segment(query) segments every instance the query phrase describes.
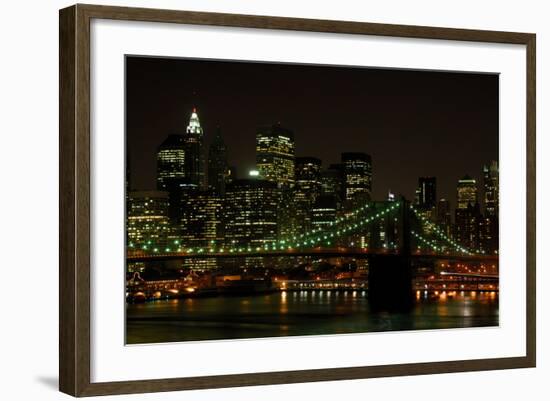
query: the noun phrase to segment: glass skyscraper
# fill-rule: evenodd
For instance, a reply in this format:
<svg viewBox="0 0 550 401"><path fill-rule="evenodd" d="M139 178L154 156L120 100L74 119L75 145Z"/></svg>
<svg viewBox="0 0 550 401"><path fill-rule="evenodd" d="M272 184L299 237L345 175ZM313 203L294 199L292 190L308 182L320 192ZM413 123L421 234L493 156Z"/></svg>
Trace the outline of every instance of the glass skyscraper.
<svg viewBox="0 0 550 401"><path fill-rule="evenodd" d="M497 161L491 161L491 163L483 166L484 192L484 200L485 216L482 229L482 237L484 249L485 252L494 254L498 252L499 246L499 169Z"/></svg>
<svg viewBox="0 0 550 401"><path fill-rule="evenodd" d="M224 205L225 239L228 246L237 247L242 246L261 247L277 242L277 213L279 198L279 192L276 183L261 179L238 179L227 185Z"/></svg>
<svg viewBox="0 0 550 401"><path fill-rule="evenodd" d="M163 191L169 191L173 189L178 188L185 183L185 162L186 158L185 143L185 139L184 135L171 134L167 137L157 149L157 189Z"/></svg>
<svg viewBox="0 0 550 401"><path fill-rule="evenodd" d="M457 189L457 209L467 209L469 205L475 205L477 202L477 185L476 180L467 175L458 180Z"/></svg>
<svg viewBox="0 0 550 401"><path fill-rule="evenodd" d="M480 245L480 229L482 222L482 218L479 205L477 198L477 185L476 180L467 175L458 181L457 188L457 206L455 212L455 238L458 243L462 244L473 251L478 250Z"/></svg>
<svg viewBox="0 0 550 401"><path fill-rule="evenodd" d="M341 154L341 162L344 176L345 194L345 200L349 202L353 202L371 199L372 189L372 161L371 156L365 153L351 152Z"/></svg>
<svg viewBox="0 0 550 401"><path fill-rule="evenodd" d="M275 182L280 186L287 186L293 184L295 175L294 159L295 151L294 136L293 132L278 125L258 128L256 136L256 166L262 178L271 182Z"/></svg>
<svg viewBox="0 0 550 401"><path fill-rule="evenodd" d="M419 195L418 204L419 209L435 209L436 203L436 177L420 177L418 180Z"/></svg>
<svg viewBox="0 0 550 401"><path fill-rule="evenodd" d="M499 204L499 170L497 161L491 161L491 163L483 166L484 190L484 202L485 212L487 216L498 216Z"/></svg>
<svg viewBox="0 0 550 401"><path fill-rule="evenodd" d="M183 228L183 242L188 246L194 247L198 246L203 247L213 243L219 243L223 240L222 213L222 208L223 204L221 196L213 191L193 191L186 199L186 203L181 220L181 225Z"/></svg>
<svg viewBox="0 0 550 401"><path fill-rule="evenodd" d="M294 212L294 216L296 220L296 227L303 231L311 229L311 210L314 203L321 192L322 186L320 176L321 168L322 164L320 159L312 157L297 157L295 160L295 183L293 193L293 202L292 206L286 205L287 207L291 207Z"/></svg>

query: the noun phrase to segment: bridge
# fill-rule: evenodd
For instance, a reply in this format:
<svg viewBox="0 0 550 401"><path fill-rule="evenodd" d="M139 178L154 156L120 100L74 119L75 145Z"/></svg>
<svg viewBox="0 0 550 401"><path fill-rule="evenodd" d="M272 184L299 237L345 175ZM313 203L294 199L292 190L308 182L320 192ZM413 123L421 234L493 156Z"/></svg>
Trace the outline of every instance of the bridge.
<svg viewBox="0 0 550 401"><path fill-rule="evenodd" d="M164 260L172 259L195 258L271 257L320 255L321 256L350 256L407 254L428 257L438 256L473 260L478 259L498 260L498 256L476 252L460 244L439 227L424 216L409 202L404 200L392 202L370 202L349 212L326 227L311 230L298 235L280 239L259 240L247 243L216 244L213 240L209 245L202 241L202 246L193 246L184 244L183 240L174 240L170 246L164 246L148 241L141 244L129 243L127 250L128 261ZM385 231L383 241L375 236ZM367 237L367 243L358 244ZM383 230L379 229L381 224L385 225Z"/></svg>
<svg viewBox="0 0 550 401"><path fill-rule="evenodd" d="M198 246L186 245L183 240L176 240L169 246L162 247L149 241L142 244L129 244L127 251L127 262L169 261L173 260L200 259L310 257L327 258L339 257L368 259L369 269L369 298L378 299L383 304L390 302L399 303L406 299L412 298L412 262L416 260L445 260L478 263L498 263L498 254L485 254L459 243L443 229L430 220L406 200L390 202L368 202L348 212L323 228L318 228L295 235L267 241L233 242L228 244L204 243Z"/></svg>
<svg viewBox="0 0 550 401"><path fill-rule="evenodd" d="M213 251L189 252L185 250L166 252L158 252L150 253L139 251L129 251L127 257L127 262L163 261L189 259L218 259L242 257L295 257L316 256L324 258L338 257L363 258L367 258L371 255L400 255L400 250L389 250L386 248L378 249L346 247L317 247L315 248L292 248L280 250L263 249L247 251L242 251L226 250L222 249ZM491 255L467 253L439 252L422 250L418 250L410 254L411 259L440 259L442 258L455 261L498 261L498 255Z"/></svg>

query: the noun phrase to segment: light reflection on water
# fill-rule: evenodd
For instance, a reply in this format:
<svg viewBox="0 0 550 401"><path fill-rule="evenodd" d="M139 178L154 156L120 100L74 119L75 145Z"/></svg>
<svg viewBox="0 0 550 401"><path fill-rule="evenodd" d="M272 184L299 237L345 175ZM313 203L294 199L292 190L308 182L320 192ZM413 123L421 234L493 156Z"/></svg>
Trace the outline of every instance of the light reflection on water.
<svg viewBox="0 0 550 401"><path fill-rule="evenodd" d="M432 293L418 291L415 295L415 306L410 313L372 313L364 291L331 292L327 291L285 291L266 295L239 297L218 297L159 301L127 305L127 343L142 343L285 336L290 335L312 335L399 330L412 330L469 327L498 326L498 293L483 293L456 291Z"/></svg>

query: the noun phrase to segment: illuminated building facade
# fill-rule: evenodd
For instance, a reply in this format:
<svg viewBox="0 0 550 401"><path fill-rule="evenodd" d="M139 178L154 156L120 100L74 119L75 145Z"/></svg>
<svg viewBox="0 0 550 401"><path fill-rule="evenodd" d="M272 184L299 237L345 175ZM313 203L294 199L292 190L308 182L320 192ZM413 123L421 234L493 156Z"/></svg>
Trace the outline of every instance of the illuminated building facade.
<svg viewBox="0 0 550 401"><path fill-rule="evenodd" d="M315 201L321 192L321 184L320 175L322 163L321 160L313 157L299 157L295 159L295 183L293 193L294 194L292 206L291 206L295 213L296 223L300 230L309 230L311 226L311 210Z"/></svg>
<svg viewBox="0 0 550 401"><path fill-rule="evenodd" d="M458 181L457 188L457 209L467 209L469 205L475 205L477 202L477 194L478 192L476 180L467 175Z"/></svg>
<svg viewBox="0 0 550 401"><path fill-rule="evenodd" d="M293 237L300 233L301 226L297 217L298 214L294 204L295 195L293 187L284 186L279 188L279 203L277 213L277 218L278 238L288 238Z"/></svg>
<svg viewBox="0 0 550 401"><path fill-rule="evenodd" d="M186 157L186 140L184 135L171 134L160 145L157 150L157 189L161 191L166 191L169 197L168 202L168 215L172 229L171 233L177 237L181 234L179 230L179 222L182 211L182 200L186 195L185 191L188 187L188 182L185 169Z"/></svg>
<svg viewBox="0 0 550 401"><path fill-rule="evenodd" d="M492 161L487 165L483 165L484 198L485 217L482 228L483 244L485 252L495 254L493 253L498 253L499 245L499 170L497 161Z"/></svg>
<svg viewBox="0 0 550 401"><path fill-rule="evenodd" d="M288 186L293 184L295 171L294 166L294 159L295 151L294 136L293 132L278 125L259 128L256 135L256 167L263 179L274 182L280 186Z"/></svg>
<svg viewBox="0 0 550 401"><path fill-rule="evenodd" d="M429 221L431 222L435 222L436 216L436 177L420 177L418 180L418 185L416 193L416 206L419 214ZM430 234L433 227L427 224L423 229L424 234Z"/></svg>
<svg viewBox="0 0 550 401"><path fill-rule="evenodd" d="M205 173L204 134L203 130L201 126L196 108L194 108L191 114L189 123L186 129L185 142L185 150L186 154L185 161L185 170L186 182L190 189L202 189L206 188Z"/></svg>
<svg viewBox="0 0 550 401"><path fill-rule="evenodd" d="M227 185L225 198L224 209L225 243L229 246L247 246L262 247L276 242L278 230L277 225L277 213L279 201L279 191L275 182L259 179L238 179Z"/></svg>
<svg viewBox="0 0 550 401"><path fill-rule="evenodd" d="M130 248L142 249L159 250L166 246L170 231L170 227L168 215L168 193L163 191L129 191L128 196L127 225L127 243Z"/></svg>
<svg viewBox="0 0 550 401"><path fill-rule="evenodd" d="M345 200L353 204L359 203L363 201L367 201L371 199L372 189L372 161L371 156L365 153L351 152L347 152L341 154L341 161L344 177Z"/></svg>
<svg viewBox="0 0 550 401"><path fill-rule="evenodd" d="M458 243L465 246L472 251L479 251L482 244L481 237L481 230L483 222L483 218L480 211L479 202L474 205L470 204L464 209L456 209L455 214L455 238Z"/></svg>
<svg viewBox="0 0 550 401"><path fill-rule="evenodd" d="M419 196L418 203L418 208L424 210L435 210L436 204L436 177L420 177L418 180L418 192Z"/></svg>
<svg viewBox="0 0 550 401"><path fill-rule="evenodd" d="M336 219L337 209L338 202L335 195L322 195L317 198L312 207L311 212L311 225L313 229L328 229L330 225L334 223Z"/></svg>
<svg viewBox="0 0 550 401"><path fill-rule="evenodd" d="M191 247L203 247L213 243L219 243L223 241L222 210L223 203L219 194L213 191L197 191L192 193L187 197L187 201L182 218L182 223L183 231L182 242Z"/></svg>
<svg viewBox="0 0 550 401"><path fill-rule="evenodd" d="M493 161L489 164L483 166L484 188L484 200L485 212L487 216L498 216L499 206L499 170L497 161Z"/></svg>
<svg viewBox="0 0 550 401"><path fill-rule="evenodd" d="M320 175L321 183L321 195L331 195L336 196L339 206L345 197L344 192L344 178L343 169L341 164L331 164L328 169L322 170Z"/></svg>
<svg viewBox="0 0 550 401"><path fill-rule="evenodd" d="M221 131L218 127L215 137L209 147L208 158L208 185L209 189L214 191L218 194L223 196L225 192L225 187L229 171L227 159L227 147L221 135Z"/></svg>
<svg viewBox="0 0 550 401"><path fill-rule="evenodd" d="M459 180L457 186L457 206L455 212L455 238L457 242L465 246L471 250L478 250L480 246L480 227L482 223L482 218L480 210L480 206L477 200L477 185L476 180L467 175Z"/></svg>
<svg viewBox="0 0 550 401"><path fill-rule="evenodd" d="M297 188L300 193L300 197L314 201L321 192L322 187L321 180L321 169L322 163L320 159L312 157L297 157L295 160L295 188Z"/></svg>
<svg viewBox="0 0 550 401"><path fill-rule="evenodd" d="M443 198L438 201L437 206L436 218L436 222L439 228L443 230L445 234L449 237L451 237L453 232L452 229L452 223L451 208L449 200Z"/></svg>
<svg viewBox="0 0 550 401"><path fill-rule="evenodd" d="M185 135L172 134L168 136L164 142L157 148L157 189L161 191L168 191L181 187L185 182L185 161L186 157L185 146Z"/></svg>

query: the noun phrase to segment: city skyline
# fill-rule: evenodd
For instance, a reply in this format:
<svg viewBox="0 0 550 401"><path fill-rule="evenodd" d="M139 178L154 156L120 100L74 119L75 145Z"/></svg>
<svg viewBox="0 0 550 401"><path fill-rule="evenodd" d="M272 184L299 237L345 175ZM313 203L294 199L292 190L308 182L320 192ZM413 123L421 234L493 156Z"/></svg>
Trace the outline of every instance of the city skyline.
<svg viewBox="0 0 550 401"><path fill-rule="evenodd" d="M128 147L130 155L132 187L136 189L155 189L156 161L156 149L170 133L184 133L189 121L190 111L197 106L207 148L216 135L218 124L226 145L229 165L238 167L238 175L244 178L247 171L256 168L255 135L259 126L278 123L293 131L296 144L296 157L315 157L321 159L324 168L339 161L341 153L352 151L363 152L371 155L373 168L373 199L386 200L388 189L413 201L419 176L435 176L437 180L437 199L447 198L455 209L457 181L467 174L476 179L479 192L482 193L483 177L482 167L492 160L498 161L498 78L490 75L408 71L370 70L362 68L327 67L164 59L150 59L130 57L128 61L127 82L128 91L142 89L141 96L128 96ZM409 128L399 135L395 131L400 125L386 115L383 119L371 110L358 114L343 113L344 107L333 106L334 115L310 120L311 124L296 121L302 110L305 118L316 105L296 106L296 100L286 99L285 114L291 118L265 121L270 114L281 115L281 107L275 107L274 100L258 100L265 108L259 117L253 113L254 107L242 103L242 114L236 113L230 118L227 114L239 106L230 101L223 110L212 107L216 102L205 96L217 86L220 94L224 94L224 86L218 81L205 85L200 78L213 73L216 69L229 67L228 76L232 72L246 70L252 67L262 70L276 70L288 80L303 78L305 68L312 76L331 72L341 76L362 74L369 83L382 76L393 78L389 93L381 96L385 103L391 98L396 113L410 117L413 110L407 110L398 92L408 99L410 108L416 110L415 118L419 119L427 104L444 110L441 114L432 116L438 123L426 124L425 135L412 135ZM179 70L183 72L187 67L194 80L195 95L180 94L173 103L157 102L166 106L161 110L143 110L145 101L152 94L166 89L163 81L172 81L172 88L180 88L183 83L174 78L174 71ZM451 90L453 111L425 99L445 89ZM463 125L464 115L469 115L470 125L479 127L464 131L457 142L456 135L437 135L436 128L447 126L451 132ZM349 94L350 100L367 99L372 107L373 94L360 95L352 87L332 94L336 98ZM357 124L364 123L363 131L373 131L372 126L380 123L388 120L388 127L364 138L357 134ZM323 136L319 120L324 120L330 131L334 123L340 123L341 130L332 129L333 135ZM145 74L152 69L166 71L163 76ZM266 97L278 92L269 86L263 88ZM143 74L154 80L157 89L153 90ZM403 160L403 169L395 169L396 160ZM253 92L253 78L244 92ZM338 137L337 146L327 146L334 137ZM241 122L242 129L233 129L235 121ZM138 77L143 78L140 86L134 82ZM415 94L414 89L420 87L426 90ZM266 109L268 104L273 104L273 113ZM311 132L316 126L319 134L314 136ZM350 81L349 77L339 82L343 85ZM373 92L380 91L382 85L375 86ZM443 136L449 145L445 147L441 140ZM393 157L385 157L393 148ZM477 135L482 131L488 132L485 136ZM386 147L379 143L381 135ZM301 69L296 73L289 71L296 68ZM323 89L335 89L330 84ZM418 121L409 125L413 127L418 125ZM324 138L320 142L311 138ZM146 118L150 123L141 124ZM295 119L295 127L289 124ZM226 82L225 87L235 84ZM450 120L453 113L457 119ZM465 96L470 91L470 100ZM173 90L166 97L171 98Z"/></svg>
<svg viewBox="0 0 550 401"><path fill-rule="evenodd" d="M483 326L498 325L499 255L498 77L489 75L365 69L358 68L145 58L127 58L127 74L126 257L127 343L201 340ZM380 324L379 312L395 320L395 325ZM145 309L135 304L153 301ZM167 301L174 313L166 314Z"/></svg>
<svg viewBox="0 0 550 401"><path fill-rule="evenodd" d="M208 160L205 159L204 132L196 108L193 107L185 135L171 134L157 149L157 189L161 192L128 190L127 195L129 248L147 250L152 246L156 253L161 249L171 250L170 244L181 250L194 244L200 248L209 244L225 244L230 250L266 248L279 242L292 250L292 241L297 247L317 243L323 236L327 245L333 244L326 232L322 235L316 234L361 213L365 209L375 210L377 203L405 203L409 201L391 193L383 200L372 199L372 157L362 152L346 152L341 154L340 162L324 170L320 159L313 157L295 157L295 140L294 133L278 124L259 128L256 134L256 168L243 178L235 176L233 169L227 163L227 148L218 130L215 139L208 148ZM441 248L422 236L417 240L433 250L443 250L448 246L461 252L472 253L498 253L498 162L493 161L483 166L483 190L479 189L476 180L467 175L459 179L456 187L457 201L454 217L448 200L436 198L437 179L433 177L419 177L414 200L410 204L421 224L429 224L421 230L427 235L439 231L448 244ZM354 236L347 244L365 249L375 244L386 249L397 249L400 228L393 225L400 220L396 217L389 228L388 223L378 234ZM365 224L361 222L350 226L344 232ZM395 210L395 205L386 205L384 210ZM305 243L298 240L309 235Z"/></svg>
<svg viewBox="0 0 550 401"><path fill-rule="evenodd" d="M493 163L497 163L498 170L498 161L494 160L489 160L478 169L481 173L481 179L477 178L478 174L471 174L467 173L457 179L455 187L455 192L449 196L441 196L437 189L437 184L438 180L437 175L431 175L421 176L417 178L418 185L416 186L414 196L408 196L401 193L397 193L389 188L384 197L377 199L373 197L372 200L381 201L387 200L391 196L393 200L403 195L408 200L417 203L421 205L427 201L423 197L425 196L422 182L427 180L432 182L430 190L433 204L436 205L440 201L446 201L453 205L452 209L460 208L458 197L458 188L463 180L473 180L476 188L475 195L471 200L471 203L479 203L481 209L485 211L484 190L484 175L485 169ZM244 170L240 165L232 165L228 162L228 169L237 169L231 172L236 175L232 179L246 179L250 178L259 179L263 179L267 178L260 173L261 167L258 163L258 149L256 149L256 161L249 170ZM350 154L363 154L371 159L371 155L363 152L341 152L339 162L329 164L325 163L314 155L308 156L294 156L293 160L296 162L301 159L313 159L319 162L322 171L330 170L335 166L342 164L342 158ZM210 153L212 146L216 140L221 141L224 147L224 152L227 153L227 146L225 143L225 139L221 133L221 129L218 125L216 128L215 139L208 145L203 146L208 150L203 152L205 156ZM200 170L205 184L209 187L212 179L211 174L208 174L209 168L207 165L210 158L206 158L202 163ZM198 124L202 134L204 130L198 116L199 110L193 106L190 116L189 124L187 129L194 124ZM158 188L158 164L155 168L155 178L156 184L148 188L136 188L132 187L131 190L144 191L151 190L155 187L159 189L163 190L162 186ZM174 140L174 138L182 139L186 135L180 134L168 134L159 147L166 143ZM273 125L273 128L278 128L290 132L294 138L293 131L289 130L278 123ZM374 172L370 173L374 176Z"/></svg>

